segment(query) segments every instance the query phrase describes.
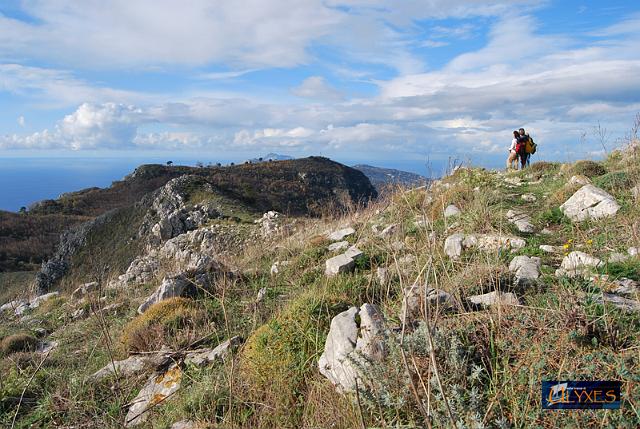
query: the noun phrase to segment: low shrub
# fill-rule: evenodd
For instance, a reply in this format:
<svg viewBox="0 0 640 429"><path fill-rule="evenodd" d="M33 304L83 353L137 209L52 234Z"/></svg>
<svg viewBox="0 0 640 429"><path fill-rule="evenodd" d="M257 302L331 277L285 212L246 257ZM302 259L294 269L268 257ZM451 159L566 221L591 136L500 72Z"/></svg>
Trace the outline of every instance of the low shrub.
<svg viewBox="0 0 640 429"><path fill-rule="evenodd" d="M199 323L205 321L204 312L198 308L195 302L189 299L177 297L161 301L153 305L144 313L131 320L123 329L121 343L127 352L140 352L157 350L165 345L177 349L187 345L202 335L202 333L196 333L196 328Z"/></svg>
<svg viewBox="0 0 640 429"><path fill-rule="evenodd" d="M593 161L587 160L582 160L576 162L573 166L572 170L573 174L581 174L587 177L591 178L603 175L607 173L605 167L599 163Z"/></svg>
<svg viewBox="0 0 640 429"><path fill-rule="evenodd" d="M531 164L529 168L532 173L545 172L550 172L555 170L559 168L559 164L557 163L550 162L544 161L539 161L532 164Z"/></svg>
<svg viewBox="0 0 640 429"><path fill-rule="evenodd" d="M609 192L614 192L621 189L628 189L634 186L634 179L626 172L620 171L605 174L598 178L594 180L594 184L604 189Z"/></svg>
<svg viewBox="0 0 640 429"><path fill-rule="evenodd" d="M35 351L38 341L34 336L24 333L20 333L7 336L0 343L0 355L5 356L20 352L24 352Z"/></svg>

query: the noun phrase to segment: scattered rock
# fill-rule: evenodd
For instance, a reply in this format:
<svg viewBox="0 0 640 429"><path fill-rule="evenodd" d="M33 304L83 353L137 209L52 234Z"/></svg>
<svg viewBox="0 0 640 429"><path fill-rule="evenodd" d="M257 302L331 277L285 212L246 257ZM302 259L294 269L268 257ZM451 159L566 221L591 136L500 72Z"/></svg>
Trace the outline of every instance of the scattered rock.
<svg viewBox="0 0 640 429"><path fill-rule="evenodd" d="M540 244L539 249L546 253L560 253L562 249L560 247L548 245L541 245Z"/></svg>
<svg viewBox="0 0 640 429"><path fill-rule="evenodd" d="M221 343L213 349L202 349L187 353L184 361L188 364L193 364L199 366L209 365L219 360L223 360L232 349L240 345L242 341L241 337L236 336Z"/></svg>
<svg viewBox="0 0 640 429"><path fill-rule="evenodd" d="M26 300L22 299L17 299L10 302L6 303L1 306L0 307L0 312L9 311L10 311L17 315L18 313L15 311L19 308L26 306L28 307L28 303Z"/></svg>
<svg viewBox="0 0 640 429"><path fill-rule="evenodd" d="M602 296L595 296L595 300L601 304L606 303L614 306L622 310L630 312L640 312L640 302L632 299L621 297L615 294L603 293Z"/></svg>
<svg viewBox="0 0 640 429"><path fill-rule="evenodd" d="M340 241L338 242L332 243L332 244L328 246L328 251L333 252L340 251L348 248L350 244L349 243L348 241Z"/></svg>
<svg viewBox="0 0 640 429"><path fill-rule="evenodd" d="M513 210L508 210L506 215L509 222L515 225L520 232L527 233L533 233L535 230L531 220L530 216L525 213Z"/></svg>
<svg viewBox="0 0 640 429"><path fill-rule="evenodd" d="M627 251L628 254L633 257L638 255L638 248L634 247L630 247Z"/></svg>
<svg viewBox="0 0 640 429"><path fill-rule="evenodd" d="M331 258L326 261L325 274L328 276L334 276L340 273L344 273L349 272L354 269L355 265L355 260L363 255L363 252L358 249L354 246L352 246L344 253Z"/></svg>
<svg viewBox="0 0 640 429"><path fill-rule="evenodd" d="M537 201L537 197L533 194L528 193L526 194L521 195L521 199L527 202L535 202Z"/></svg>
<svg viewBox="0 0 640 429"><path fill-rule="evenodd" d="M588 272L590 268L595 268L599 267L604 263L599 259L580 251L573 251L564 257L560 268L556 272L556 276L560 277L564 275L571 277L574 277L578 275L584 275Z"/></svg>
<svg viewBox="0 0 640 429"><path fill-rule="evenodd" d="M618 263L626 261L629 257L629 255L628 254L624 254L617 252L610 254L606 261L609 263Z"/></svg>
<svg viewBox="0 0 640 429"><path fill-rule="evenodd" d="M465 235L461 233L456 233L446 238L444 245L444 251L446 255L453 259L457 259L461 256L463 248L463 242L465 238Z"/></svg>
<svg viewBox="0 0 640 429"><path fill-rule="evenodd" d="M378 280L378 281L381 285L385 285L388 282L389 278L389 273L387 268L379 267L376 270L376 276Z"/></svg>
<svg viewBox="0 0 640 429"><path fill-rule="evenodd" d="M452 204L448 206L447 206L444 211L444 217L447 218L458 216L461 214L461 210L456 206Z"/></svg>
<svg viewBox="0 0 640 429"><path fill-rule="evenodd" d="M266 286L262 288L260 288L257 294L256 299L256 303L259 303L263 301L266 296L267 290Z"/></svg>
<svg viewBox="0 0 640 429"><path fill-rule="evenodd" d="M193 292L193 286L191 282L183 276L181 275L174 277L165 277L162 282L161 286L139 306L138 313L141 314L154 304L163 300L175 297L183 296L187 292Z"/></svg>
<svg viewBox="0 0 640 429"><path fill-rule="evenodd" d="M84 308L80 308L76 310L71 314L71 319L74 320L79 320L84 318L88 316L88 313L86 309Z"/></svg>
<svg viewBox="0 0 640 429"><path fill-rule="evenodd" d="M634 295L634 296L640 292L639 286L637 282L631 279L625 278L614 280L612 286L609 291L616 294L621 295Z"/></svg>
<svg viewBox="0 0 640 429"><path fill-rule="evenodd" d="M279 274L280 267L288 266L290 263L290 261L277 261L271 266L270 273L271 275L275 275Z"/></svg>
<svg viewBox="0 0 640 429"><path fill-rule="evenodd" d="M52 292L41 295L40 295L32 299L29 303L29 307L32 309L39 307L41 304L59 296L59 292Z"/></svg>
<svg viewBox="0 0 640 429"><path fill-rule="evenodd" d="M266 237L277 233L282 231L281 220L281 215L276 211L271 210L263 214L262 218L255 221L255 223L259 224L261 228L262 235Z"/></svg>
<svg viewBox="0 0 640 429"><path fill-rule="evenodd" d="M59 345L60 344L56 341L41 341L37 346L35 351L38 353L43 354L47 354L51 352L56 349Z"/></svg>
<svg viewBox="0 0 640 429"><path fill-rule="evenodd" d="M449 311L457 308L457 304L454 298L448 293L444 291L430 287L426 284L415 283L410 287L405 290L400 316L401 320L405 320L410 323L425 316L424 312L427 308L433 311Z"/></svg>
<svg viewBox="0 0 640 429"><path fill-rule="evenodd" d="M637 185L631 189L632 195L636 201L640 200L640 185Z"/></svg>
<svg viewBox="0 0 640 429"><path fill-rule="evenodd" d="M508 177L504 179L505 184L506 183L514 186L518 186L522 185L522 180L518 177Z"/></svg>
<svg viewBox="0 0 640 429"><path fill-rule="evenodd" d="M98 290L99 288L99 283L94 281L95 282L91 282L83 284L74 290L71 295L71 298L75 300L82 298L83 296Z"/></svg>
<svg viewBox="0 0 640 429"><path fill-rule="evenodd" d="M392 224L383 229L380 233L379 236L383 238L387 238L391 236L396 232L398 228L398 224Z"/></svg>
<svg viewBox="0 0 640 429"><path fill-rule="evenodd" d="M497 305L519 305L519 300L515 294L508 292L495 291L480 295L476 295L468 297L467 299L469 303L475 306L482 307L487 307Z"/></svg>
<svg viewBox="0 0 640 429"><path fill-rule="evenodd" d="M91 379L95 381L99 381L112 375L127 377L141 373L150 368L156 369L155 368L160 366L169 359L170 353L168 350L153 354L134 355L123 360L110 362L101 369L91 375Z"/></svg>
<svg viewBox="0 0 640 429"><path fill-rule="evenodd" d="M327 238L331 241L341 241L345 238L356 233L355 229L351 227L347 227L333 232L327 235Z"/></svg>
<svg viewBox="0 0 640 429"><path fill-rule="evenodd" d="M615 198L603 190L592 185L585 185L576 192L564 203L560 206L560 210L573 221L578 222L584 221L588 219L598 219L606 217L614 216L620 208L620 205L616 202Z"/></svg>
<svg viewBox="0 0 640 429"><path fill-rule="evenodd" d="M545 228L539 232L542 234L545 235L550 235L554 234L554 231L548 228Z"/></svg>
<svg viewBox="0 0 640 429"><path fill-rule="evenodd" d="M536 283L540 275L541 258L537 257L530 257L521 255L513 258L509 266L509 270L515 274L516 283L520 286L527 286Z"/></svg>
<svg viewBox="0 0 640 429"><path fill-rule="evenodd" d="M169 398L179 389L181 384L183 373L180 367L174 362L165 373L154 373L132 402L125 419L125 427L133 427L143 423L148 419L148 411Z"/></svg>
<svg viewBox="0 0 640 429"><path fill-rule="evenodd" d="M331 322L323 353L318 362L320 372L331 381L339 392L350 392L355 390L359 369L353 364L352 359L359 359L358 353L364 358L363 366L367 360L379 360L385 358L386 352L384 344L385 332L384 319L377 307L369 304L363 304L360 308L352 307L334 317Z"/></svg>
<svg viewBox="0 0 640 429"><path fill-rule="evenodd" d="M568 182L568 185L577 185L582 186L587 185L592 183L591 180L587 177L583 175L573 175Z"/></svg>

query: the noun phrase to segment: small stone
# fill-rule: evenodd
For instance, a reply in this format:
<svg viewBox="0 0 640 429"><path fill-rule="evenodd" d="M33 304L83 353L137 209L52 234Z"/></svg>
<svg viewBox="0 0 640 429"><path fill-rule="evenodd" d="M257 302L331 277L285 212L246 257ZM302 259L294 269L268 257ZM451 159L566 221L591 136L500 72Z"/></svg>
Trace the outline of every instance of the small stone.
<svg viewBox="0 0 640 429"><path fill-rule="evenodd" d="M95 282L91 282L83 284L77 288L72 292L71 297L73 299L79 299L83 296L95 291L99 290L99 283L94 281Z"/></svg>
<svg viewBox="0 0 640 429"><path fill-rule="evenodd" d="M154 304L166 299L183 296L184 293L192 286L191 282L182 275L171 277L165 277L162 282L161 286L139 306L138 313L141 314Z"/></svg>
<svg viewBox="0 0 640 429"><path fill-rule="evenodd" d="M59 344L57 341L44 341L40 343L39 343L36 349L36 352L39 353L44 354L48 354L57 348Z"/></svg>
<svg viewBox="0 0 640 429"><path fill-rule="evenodd" d="M352 246L343 254L355 260L363 256L364 254L363 252L356 247Z"/></svg>
<svg viewBox="0 0 640 429"><path fill-rule="evenodd" d="M541 230L540 233L544 235L550 235L554 234L554 231L548 228L545 228Z"/></svg>
<svg viewBox="0 0 640 429"><path fill-rule="evenodd" d="M349 272L354 269L355 265L354 259L345 254L341 254L326 260L325 274L328 276L334 276L338 274L343 273Z"/></svg>
<svg viewBox="0 0 640 429"><path fill-rule="evenodd" d="M423 311L426 305L427 308L434 311L449 311L458 307L455 300L449 293L441 290L429 287L425 284L416 283L405 290L400 316L401 322L406 316L406 321L410 323L424 316Z"/></svg>
<svg viewBox="0 0 640 429"><path fill-rule="evenodd" d="M463 242L465 238L465 234L458 233L450 236L446 238L444 245L444 251L446 255L453 259L457 259L461 256L463 248Z"/></svg>
<svg viewBox="0 0 640 429"><path fill-rule="evenodd" d="M398 224L392 224L383 229L380 233L380 237L385 238L386 238L392 235L396 232L398 228Z"/></svg>
<svg viewBox="0 0 640 429"><path fill-rule="evenodd" d="M556 276L560 277L564 275L571 277L573 277L586 274L590 269L599 267L604 263L599 259L580 251L573 251L564 257L559 270L556 270Z"/></svg>
<svg viewBox="0 0 640 429"><path fill-rule="evenodd" d="M625 261L630 257L626 254L624 254L616 252L617 253L613 253L608 257L607 262L610 263L620 263Z"/></svg>
<svg viewBox="0 0 640 429"><path fill-rule="evenodd" d="M288 266L290 263L290 261L277 261L271 266L270 273L272 275L276 275L279 273L280 267Z"/></svg>
<svg viewBox="0 0 640 429"><path fill-rule="evenodd" d="M260 289L259 290L256 297L256 303L259 303L263 301L266 296L267 290L267 289L268 288L264 287Z"/></svg>
<svg viewBox="0 0 640 429"><path fill-rule="evenodd" d="M583 175L573 175L568 182L569 185L576 185L583 186L589 184L591 184L591 180L585 176Z"/></svg>
<svg viewBox="0 0 640 429"><path fill-rule="evenodd" d="M539 249L546 253L559 253L561 250L562 249L556 246L546 245L541 245L540 244Z"/></svg>
<svg viewBox="0 0 640 429"><path fill-rule="evenodd" d="M378 281L381 285L385 285L389 279L388 268L378 267L376 270L376 276L378 280Z"/></svg>
<svg viewBox="0 0 640 429"><path fill-rule="evenodd" d="M447 218L458 216L461 214L461 210L456 206L452 204L448 206L447 206L444 211L444 217Z"/></svg>
<svg viewBox="0 0 640 429"><path fill-rule="evenodd" d="M348 241L340 241L338 242L333 243L327 247L330 252L340 251L348 248L350 244L349 243Z"/></svg>
<svg viewBox="0 0 640 429"><path fill-rule="evenodd" d="M603 292L602 296L596 296L596 301L602 304L604 303L612 305L622 310L630 312L640 312L640 302L636 300L625 298L614 294L604 293Z"/></svg>
<svg viewBox="0 0 640 429"><path fill-rule="evenodd" d="M486 294L472 296L467 298L468 302L476 306L487 307L497 305L519 305L519 301L516 295L509 292L494 291Z"/></svg>
<svg viewBox="0 0 640 429"><path fill-rule="evenodd" d="M533 233L535 230L533 225L532 225L530 216L525 213L513 210L508 210L506 215L509 222L515 225L520 232L527 233Z"/></svg>
<svg viewBox="0 0 640 429"><path fill-rule="evenodd" d="M30 308L33 309L38 307L43 303L52 299L59 296L59 292L51 292L46 294L40 295L31 300L29 303Z"/></svg>
<svg viewBox="0 0 640 429"><path fill-rule="evenodd" d="M329 234L328 234L327 238L332 241L340 241L347 237L348 236L352 235L356 232L354 228L350 227L348 227L333 232Z"/></svg>
<svg viewBox="0 0 640 429"><path fill-rule="evenodd" d="M525 194L521 195L521 199L527 202L533 202L537 201L537 197L533 194L527 193L529 194Z"/></svg>
<svg viewBox="0 0 640 429"><path fill-rule="evenodd" d="M638 282L627 278L617 279L617 280L613 281L613 287L610 288L610 292L621 295L636 295L639 291L639 287Z"/></svg>
<svg viewBox="0 0 640 429"><path fill-rule="evenodd" d="M185 363L189 364L190 363L199 366L207 365L213 363L218 360L223 360L229 353L232 349L238 346L242 343L241 337L237 336L223 342L214 348L212 349L202 349L187 353L185 357Z"/></svg>
<svg viewBox="0 0 640 429"><path fill-rule="evenodd" d="M633 257L638 255L638 248L634 247L630 247L627 251L628 254Z"/></svg>
<svg viewBox="0 0 640 429"><path fill-rule="evenodd" d="M509 270L514 273L517 284L521 286L527 286L536 283L540 275L541 258L537 257L530 257L521 255L513 258L509 266Z"/></svg>

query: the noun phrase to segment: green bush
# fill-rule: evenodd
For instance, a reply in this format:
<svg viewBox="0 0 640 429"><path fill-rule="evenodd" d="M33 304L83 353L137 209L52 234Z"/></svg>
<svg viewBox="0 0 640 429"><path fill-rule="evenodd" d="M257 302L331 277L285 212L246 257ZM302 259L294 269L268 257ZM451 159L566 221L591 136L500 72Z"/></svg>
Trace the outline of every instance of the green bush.
<svg viewBox="0 0 640 429"><path fill-rule="evenodd" d="M619 171L605 174L599 177L594 180L594 184L610 192L622 189L630 189L634 184L634 180L627 172Z"/></svg>

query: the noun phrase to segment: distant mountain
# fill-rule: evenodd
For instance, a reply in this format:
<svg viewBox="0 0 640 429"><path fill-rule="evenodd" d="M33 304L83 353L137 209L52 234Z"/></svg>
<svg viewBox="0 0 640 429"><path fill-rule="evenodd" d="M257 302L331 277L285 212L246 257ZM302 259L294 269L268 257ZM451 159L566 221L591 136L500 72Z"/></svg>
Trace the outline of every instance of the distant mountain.
<svg viewBox="0 0 640 429"><path fill-rule="evenodd" d="M253 163L254 163L270 161L275 161L292 160L296 158L286 155L279 154L273 153L268 153L268 154L260 158L255 158L248 160Z"/></svg>
<svg viewBox="0 0 640 429"><path fill-rule="evenodd" d="M425 185L428 179L418 174L399 170L371 166L364 164L359 164L352 167L362 172L368 178L375 188L379 191L383 188L390 185L415 186Z"/></svg>

